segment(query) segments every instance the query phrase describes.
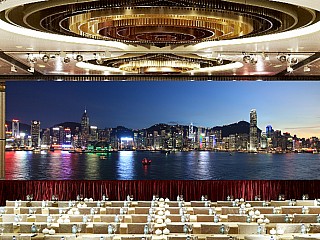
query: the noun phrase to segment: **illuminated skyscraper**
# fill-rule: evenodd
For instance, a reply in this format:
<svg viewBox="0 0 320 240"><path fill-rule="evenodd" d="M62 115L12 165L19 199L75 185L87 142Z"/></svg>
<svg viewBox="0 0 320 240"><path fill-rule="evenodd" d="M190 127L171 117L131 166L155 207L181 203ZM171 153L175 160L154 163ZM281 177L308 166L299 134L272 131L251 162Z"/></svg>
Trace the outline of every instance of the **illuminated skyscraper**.
<svg viewBox="0 0 320 240"><path fill-rule="evenodd" d="M98 130L97 126L90 126L90 140L93 141L97 141L98 134L97 133L97 128Z"/></svg>
<svg viewBox="0 0 320 240"><path fill-rule="evenodd" d="M69 128L65 128L64 131L64 137L63 144L67 145L71 145L72 139L71 129Z"/></svg>
<svg viewBox="0 0 320 240"><path fill-rule="evenodd" d="M90 126L89 125L89 118L87 114L86 109L85 110L82 116L81 121L81 134L82 146L86 146L88 141L89 135Z"/></svg>
<svg viewBox="0 0 320 240"><path fill-rule="evenodd" d="M258 147L258 136L257 119L257 114L255 109L252 109L250 112L250 142L249 151L257 151Z"/></svg>
<svg viewBox="0 0 320 240"><path fill-rule="evenodd" d="M267 137L272 137L274 129L273 131L273 129L271 125L268 125L266 128L266 133Z"/></svg>
<svg viewBox="0 0 320 240"><path fill-rule="evenodd" d="M12 137L16 138L20 135L19 128L19 120L15 119L13 119L12 122Z"/></svg>
<svg viewBox="0 0 320 240"><path fill-rule="evenodd" d="M40 121L33 120L31 126L31 135L32 147L36 147L34 148L40 147Z"/></svg>
<svg viewBox="0 0 320 240"><path fill-rule="evenodd" d="M52 129L52 144L56 145L60 143L60 134L59 136L60 129L59 127L55 127L53 128Z"/></svg>

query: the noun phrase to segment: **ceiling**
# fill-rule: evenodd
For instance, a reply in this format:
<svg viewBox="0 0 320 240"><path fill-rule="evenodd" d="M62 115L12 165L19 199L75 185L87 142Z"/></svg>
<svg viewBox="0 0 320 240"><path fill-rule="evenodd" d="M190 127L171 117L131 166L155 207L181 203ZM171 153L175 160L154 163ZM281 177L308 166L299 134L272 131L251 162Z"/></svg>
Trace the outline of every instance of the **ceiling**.
<svg viewBox="0 0 320 240"><path fill-rule="evenodd" d="M84 0L49 0L45 1L29 0L2 0L0 4L0 55L0 79L7 80L105 81L112 80L202 80L318 80L320 75L320 56L319 52L320 26L320 1L285 0L281 1L254 0L161 0L155 1L133 0L106 0L102 1Z"/></svg>

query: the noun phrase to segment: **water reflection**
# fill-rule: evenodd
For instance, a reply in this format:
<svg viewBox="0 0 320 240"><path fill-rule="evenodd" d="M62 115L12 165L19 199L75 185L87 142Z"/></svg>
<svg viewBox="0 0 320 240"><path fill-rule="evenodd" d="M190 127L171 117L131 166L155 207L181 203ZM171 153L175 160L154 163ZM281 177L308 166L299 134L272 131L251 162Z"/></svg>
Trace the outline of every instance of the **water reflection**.
<svg viewBox="0 0 320 240"><path fill-rule="evenodd" d="M134 153L133 151L122 151L118 153L117 169L117 173L118 179L125 179L123 180L130 179L135 179L133 178L134 174L134 164L136 164L133 157Z"/></svg>
<svg viewBox="0 0 320 240"><path fill-rule="evenodd" d="M320 154L257 154L235 153L229 156L229 153L203 152L179 152L168 154L159 153L123 151L116 153L111 153L102 158L95 154L73 154L61 151L36 153L20 151L15 152L6 152L6 179L111 179L120 180L131 179L144 180L153 179L201 179L205 180L224 179L311 179L320 179ZM151 164L147 166L141 165L141 160L145 157L152 160Z"/></svg>

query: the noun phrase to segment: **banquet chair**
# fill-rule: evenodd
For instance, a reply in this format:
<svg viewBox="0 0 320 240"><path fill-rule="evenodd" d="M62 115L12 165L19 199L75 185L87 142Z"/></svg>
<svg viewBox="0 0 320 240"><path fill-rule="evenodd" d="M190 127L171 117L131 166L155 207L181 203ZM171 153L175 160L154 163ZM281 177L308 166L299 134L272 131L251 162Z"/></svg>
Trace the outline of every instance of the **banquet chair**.
<svg viewBox="0 0 320 240"><path fill-rule="evenodd" d="M171 214L173 215L168 215L167 218L168 218L172 221L170 222L181 222L181 216L177 214Z"/></svg>
<svg viewBox="0 0 320 240"><path fill-rule="evenodd" d="M149 201L138 201L137 203L137 207L149 207L150 209L151 205L151 202Z"/></svg>
<svg viewBox="0 0 320 240"><path fill-rule="evenodd" d="M296 200L296 206L315 206L315 201L313 200Z"/></svg>
<svg viewBox="0 0 320 240"><path fill-rule="evenodd" d="M220 228L222 224L227 225L230 227L229 232L229 234L238 234L238 226L235 227L227 223L210 223L212 224L206 223L202 223L200 229L201 234L220 234Z"/></svg>
<svg viewBox="0 0 320 240"><path fill-rule="evenodd" d="M270 236L269 235L265 235L261 234L260 235L256 234L251 234L253 235L246 235L244 236L244 240L270 240Z"/></svg>
<svg viewBox="0 0 320 240"><path fill-rule="evenodd" d="M76 222L81 223L83 220L83 216L81 215L70 215L69 218L71 223L75 223Z"/></svg>
<svg viewBox="0 0 320 240"><path fill-rule="evenodd" d="M308 209L308 213L311 214L320 214L320 206L309 206Z"/></svg>
<svg viewBox="0 0 320 240"><path fill-rule="evenodd" d="M269 219L270 223L285 223L285 218L286 214L265 214L264 217Z"/></svg>
<svg viewBox="0 0 320 240"><path fill-rule="evenodd" d="M180 212L180 208L178 207L171 207L168 209L170 212L170 214L179 214Z"/></svg>
<svg viewBox="0 0 320 240"><path fill-rule="evenodd" d="M149 215L143 214L145 215L139 214L131 214L131 217L132 223L146 223L147 221L147 216Z"/></svg>
<svg viewBox="0 0 320 240"><path fill-rule="evenodd" d="M246 222L247 218L247 216L246 215L234 214L228 214L227 217L227 221L230 222Z"/></svg>
<svg viewBox="0 0 320 240"><path fill-rule="evenodd" d="M281 209L283 214L302 214L302 206L282 206Z"/></svg>
<svg viewBox="0 0 320 240"><path fill-rule="evenodd" d="M191 207L206 207L206 202L204 201L190 201Z"/></svg>
<svg viewBox="0 0 320 240"><path fill-rule="evenodd" d="M144 227L146 223L128 223L127 226L127 234L143 234L144 232Z"/></svg>
<svg viewBox="0 0 320 240"><path fill-rule="evenodd" d="M248 202L251 206L252 207L262 207L264 203L264 201L246 201L247 204Z"/></svg>
<svg viewBox="0 0 320 240"><path fill-rule="evenodd" d="M289 204L290 200L278 201L271 200L270 205L270 206L277 207L285 206L289 206Z"/></svg>
<svg viewBox="0 0 320 240"><path fill-rule="evenodd" d="M149 212L150 207L135 207L135 214L148 214Z"/></svg>
<svg viewBox="0 0 320 240"><path fill-rule="evenodd" d="M235 214L239 214L239 207L221 207L221 213L222 215Z"/></svg>
<svg viewBox="0 0 320 240"><path fill-rule="evenodd" d="M319 215L315 214L294 214L293 223L316 223L317 221L317 216Z"/></svg>
<svg viewBox="0 0 320 240"><path fill-rule="evenodd" d="M197 215L197 222L214 222L214 216L212 215Z"/></svg>
<svg viewBox="0 0 320 240"><path fill-rule="evenodd" d="M253 209L254 211L258 210L260 213L261 214L273 214L273 212L274 208L272 207L254 207Z"/></svg>
<svg viewBox="0 0 320 240"><path fill-rule="evenodd" d="M258 224L256 223L240 223L239 222L238 227L239 234L257 234L258 228ZM266 232L266 228L264 224L259 225L262 227L261 233L265 233Z"/></svg>
<svg viewBox="0 0 320 240"><path fill-rule="evenodd" d="M276 223L276 228L277 232L279 230L283 230L284 234L291 233L300 233L301 231L301 225L303 224L293 223L289 224L283 223L278 223L277 225Z"/></svg>
<svg viewBox="0 0 320 240"><path fill-rule="evenodd" d="M106 214L119 214L120 212L120 207L107 207L106 210Z"/></svg>
<svg viewBox="0 0 320 240"><path fill-rule="evenodd" d="M206 238L204 239L209 240L230 240L230 235L224 234L225 235L219 234L216 235L206 236ZM233 236L233 240L236 240L235 236L234 238Z"/></svg>
<svg viewBox="0 0 320 240"><path fill-rule="evenodd" d="M59 230L58 228L59 233L70 233L70 234L72 233L72 229L73 225L75 225L75 223L60 223L59 226ZM79 223L77 224L76 224L78 228L79 224L81 227L81 233L86 233L86 224Z"/></svg>
<svg viewBox="0 0 320 240"><path fill-rule="evenodd" d="M11 234L9 235L5 235L1 236L1 239L4 240L12 240L14 235L15 237L16 235L16 239L19 237L19 240L31 240L31 237L30 236L18 236L18 234Z"/></svg>
<svg viewBox="0 0 320 240"><path fill-rule="evenodd" d="M108 224L106 223L94 223L93 226L93 234L107 234L108 232Z"/></svg>
<svg viewBox="0 0 320 240"><path fill-rule="evenodd" d="M38 222L47 222L47 215L37 214L35 216L35 221Z"/></svg>
<svg viewBox="0 0 320 240"><path fill-rule="evenodd" d="M4 222L0 224L2 225L4 229L3 228L3 233L13 233L14 229L13 231L13 223Z"/></svg>
<svg viewBox="0 0 320 240"><path fill-rule="evenodd" d="M202 214L204 215L209 214L209 207L193 207L193 214L195 215Z"/></svg>
<svg viewBox="0 0 320 240"><path fill-rule="evenodd" d="M141 236L133 235L129 236L121 236L121 240L141 240L142 238ZM146 240L151 240L151 235L150 237L148 236L147 236L142 237Z"/></svg>
<svg viewBox="0 0 320 240"><path fill-rule="evenodd" d="M181 224L176 223L172 222L174 223L168 223L167 226L168 230L169 228L170 233L183 233L183 230L184 224L179 223Z"/></svg>
<svg viewBox="0 0 320 240"><path fill-rule="evenodd" d="M232 203L233 205L232 201L217 201L217 206L220 207L232 207Z"/></svg>
<svg viewBox="0 0 320 240"><path fill-rule="evenodd" d="M100 221L106 223L111 223L115 221L115 216L117 215L113 214L107 214L105 215L100 215Z"/></svg>
<svg viewBox="0 0 320 240"><path fill-rule="evenodd" d="M60 240L63 235L45 235L44 238L44 240ZM76 236L72 235L68 235L64 236L64 239L67 240L75 240L77 239Z"/></svg>

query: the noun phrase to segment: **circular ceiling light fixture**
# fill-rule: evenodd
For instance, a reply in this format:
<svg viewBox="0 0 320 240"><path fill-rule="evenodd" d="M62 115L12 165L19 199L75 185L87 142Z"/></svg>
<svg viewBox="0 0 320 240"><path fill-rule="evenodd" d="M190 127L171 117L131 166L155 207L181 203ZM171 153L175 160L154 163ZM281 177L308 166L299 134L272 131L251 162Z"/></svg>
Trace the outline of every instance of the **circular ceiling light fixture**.
<svg viewBox="0 0 320 240"><path fill-rule="evenodd" d="M70 57L66 56L65 56L63 60L65 64L66 63L67 64L68 62L69 64L71 60Z"/></svg>
<svg viewBox="0 0 320 240"><path fill-rule="evenodd" d="M82 62L83 60L83 56L79 54L78 54L75 59L77 62Z"/></svg>
<svg viewBox="0 0 320 240"><path fill-rule="evenodd" d="M215 71L218 69L228 70L228 65L235 63L231 61L223 59L221 56L217 59L213 59L201 57L193 54L177 55L179 54L153 53L148 54L137 54L134 56L130 54L115 58L111 59L104 59L103 64L98 64L96 58L83 62L86 64L77 65L78 67L87 68L89 67L93 70L104 71L117 72L137 74L141 73L146 74L185 74L193 72L206 72L208 68L211 71ZM242 63L241 65L235 65L238 67L242 67ZM231 66L234 68L234 65Z"/></svg>
<svg viewBox="0 0 320 240"><path fill-rule="evenodd" d="M283 32L290 30L299 29L319 21L314 10L279 2L258 0L241 3L240 1L185 0L155 1L138 0L129 2L125 0L87 1L60 1L48 0L44 2L31 3L7 9L1 16L2 19L15 25L44 32L95 39L147 45L154 45L161 47L171 44L190 44L202 42L252 37Z"/></svg>
<svg viewBox="0 0 320 240"><path fill-rule="evenodd" d="M49 55L45 54L42 56L42 60L45 64L46 63L49 61L50 57Z"/></svg>

